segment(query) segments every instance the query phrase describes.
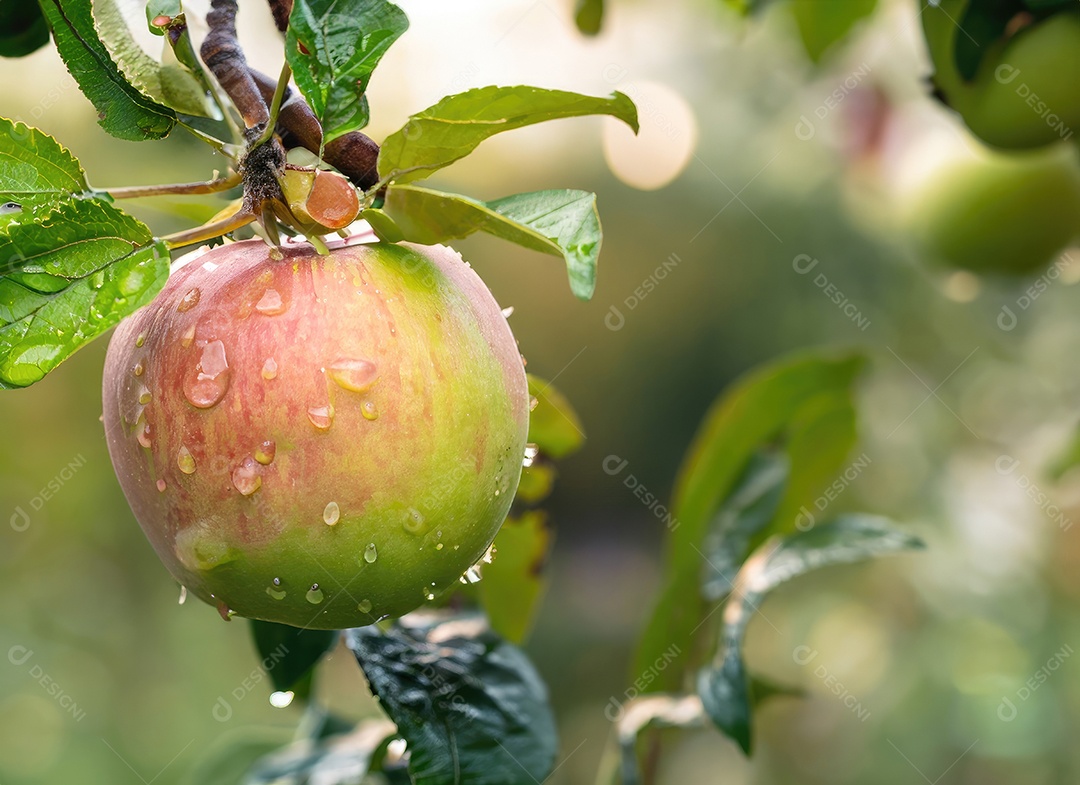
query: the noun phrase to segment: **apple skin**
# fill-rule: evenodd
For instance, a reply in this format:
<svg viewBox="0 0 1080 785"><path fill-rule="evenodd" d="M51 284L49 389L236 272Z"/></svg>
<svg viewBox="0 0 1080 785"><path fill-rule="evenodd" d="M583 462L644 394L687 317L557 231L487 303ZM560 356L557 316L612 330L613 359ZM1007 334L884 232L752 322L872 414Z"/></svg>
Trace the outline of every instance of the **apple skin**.
<svg viewBox="0 0 1080 785"><path fill-rule="evenodd" d="M981 160L966 161L943 168L916 196L909 220L912 232L930 257L946 266L983 273L1023 275L1037 272L1053 261L1080 232L1080 169L1075 152L1066 146L1021 154L989 154Z"/></svg>
<svg viewBox="0 0 1080 785"><path fill-rule="evenodd" d="M935 69L934 82L974 134L989 145L1002 149L1017 150L1034 149L1070 138L1080 126L1080 95L1076 88L1080 75L1080 13L1074 10L1062 11L1021 30L1013 37L995 42L987 48L974 79L966 82L956 69L954 55L957 39L964 34L957 23L963 18L971 0L945 0L938 6L926 6L921 16L925 35Z"/></svg>
<svg viewBox="0 0 1080 785"><path fill-rule="evenodd" d="M444 247L350 241L331 244L331 255L321 258L309 244L286 244L278 261L261 240L240 242L189 255L155 300L119 325L109 345L103 381L104 423L112 464L132 510L158 555L178 582L223 613L317 629L349 628L408 613L459 579L486 551L508 512L519 480L528 426L529 397L523 363L505 318L485 285L456 252Z"/></svg>

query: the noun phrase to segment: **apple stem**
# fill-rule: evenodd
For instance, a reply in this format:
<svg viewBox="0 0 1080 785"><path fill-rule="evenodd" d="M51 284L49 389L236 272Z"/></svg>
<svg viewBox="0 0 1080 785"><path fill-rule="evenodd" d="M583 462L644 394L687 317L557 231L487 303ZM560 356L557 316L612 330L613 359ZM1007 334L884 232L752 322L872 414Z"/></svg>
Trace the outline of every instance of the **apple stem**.
<svg viewBox="0 0 1080 785"><path fill-rule="evenodd" d="M223 177L219 177L209 181L155 185L120 187L98 191L115 199L141 198L162 195L191 195L216 193L224 191L239 185L242 181L241 175L234 171Z"/></svg>
<svg viewBox="0 0 1080 785"><path fill-rule="evenodd" d="M217 238L236 230L253 222L257 218L253 213L242 210L235 214L217 221L179 232L161 238L171 250Z"/></svg>

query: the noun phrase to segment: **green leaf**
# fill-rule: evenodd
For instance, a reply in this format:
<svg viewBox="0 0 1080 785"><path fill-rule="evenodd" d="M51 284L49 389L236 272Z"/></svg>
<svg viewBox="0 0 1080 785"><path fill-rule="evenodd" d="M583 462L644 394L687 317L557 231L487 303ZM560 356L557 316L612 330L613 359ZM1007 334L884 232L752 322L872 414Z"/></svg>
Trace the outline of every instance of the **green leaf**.
<svg viewBox="0 0 1080 785"><path fill-rule="evenodd" d="M372 73L385 52L408 28L408 19L397 6L385 0L295 0L286 39L286 55L297 85L322 124L324 145L342 134L365 127L370 118L365 93Z"/></svg>
<svg viewBox="0 0 1080 785"><path fill-rule="evenodd" d="M579 31L586 35L595 36L600 32L602 26L604 13L604 0L578 0L575 21Z"/></svg>
<svg viewBox="0 0 1080 785"><path fill-rule="evenodd" d="M90 0L40 0L42 9L49 23L59 53L84 94L89 98L98 111L98 121L104 130L116 137L128 140L158 139L167 135L175 123L175 113L145 97L122 76L95 31Z"/></svg>
<svg viewBox="0 0 1080 785"><path fill-rule="evenodd" d="M183 12L181 0L147 0L145 12L147 24L149 31L159 36L164 35L165 30L152 24L153 20L161 16L173 18L180 16Z"/></svg>
<svg viewBox="0 0 1080 785"><path fill-rule="evenodd" d="M731 494L720 509L703 544L704 558L704 577L701 590L707 600L715 601L725 597L734 587L737 574L748 552L752 538L772 523L782 500L790 469L786 456L773 450L763 450L753 454Z"/></svg>
<svg viewBox="0 0 1080 785"><path fill-rule="evenodd" d="M38 381L72 353L146 303L161 289L169 272L169 254L164 242L154 241L146 227L110 205L96 200L76 200L63 205L29 223L10 222L0 229L0 388L23 387Z"/></svg>
<svg viewBox="0 0 1080 785"><path fill-rule="evenodd" d="M506 519L494 542L496 558L482 568L483 580L477 584L479 598L494 630L503 637L515 643L522 643L530 630L547 584L543 569L551 546L552 534L548 527L546 514L538 509Z"/></svg>
<svg viewBox="0 0 1080 785"><path fill-rule="evenodd" d="M15 202L24 213L55 207L74 196L86 194L89 189L83 169L75 157L51 137L37 129L0 116L0 202ZM15 213L8 213L7 221L13 220ZM0 215L0 226L7 222Z"/></svg>
<svg viewBox="0 0 1080 785"><path fill-rule="evenodd" d="M166 65L149 55L137 42L116 0L92 0L95 28L100 40L127 81L144 95L156 103L188 115L211 117L214 113L208 108L209 96L195 76L178 64Z"/></svg>
<svg viewBox="0 0 1080 785"><path fill-rule="evenodd" d="M552 464L537 457L531 465L523 467L515 500L528 504L537 504L549 496L552 491L557 472Z"/></svg>
<svg viewBox="0 0 1080 785"><path fill-rule="evenodd" d="M376 625L345 631L345 639L365 673L374 694L406 740L410 754L409 768L414 785L533 785L546 779L554 767L557 744L553 715L547 701L547 691L531 663L519 649L497 637L478 616L437 617L419 614L405 617L384 633Z"/></svg>
<svg viewBox="0 0 1080 785"><path fill-rule="evenodd" d="M634 673L645 673L658 659L671 662L647 687L647 692L680 690L692 655L694 630L699 627L703 609L699 589L703 542L711 521L734 487L754 452L776 440L791 437L787 450L792 465L788 490L775 522L781 531L794 526L794 516L785 521L786 511L812 501L795 495L790 488L806 488L814 482L802 480L802 472L811 479L820 472L807 452L812 445L808 439L798 437L799 432L820 432L816 425L823 418L813 413L823 406L822 401L845 400L865 361L859 355L825 356L811 354L788 359L760 368L735 383L710 409L687 454L677 479L672 514L678 525L671 529L667 550L666 583L640 643ZM835 442L842 445L847 438L846 432ZM832 456L837 448L830 444L827 454Z"/></svg>
<svg viewBox="0 0 1080 785"><path fill-rule="evenodd" d="M49 29L38 3L30 0L0 0L0 57L16 58L30 54L49 42Z"/></svg>
<svg viewBox="0 0 1080 785"><path fill-rule="evenodd" d="M523 86L509 87L488 86L445 97L435 105L411 117L406 125L385 139L379 153L378 172L381 179L401 183L422 179L469 154L484 140L498 133L553 119L599 114L615 116L638 131L637 112L633 103L626 95L616 92L609 98L588 97L574 93Z"/></svg>
<svg viewBox="0 0 1080 785"><path fill-rule="evenodd" d="M291 691L311 672L322 657L333 648L338 639L338 632L333 630L308 630L271 622L251 620L252 635L264 669L268 674L276 691Z"/></svg>
<svg viewBox="0 0 1080 785"><path fill-rule="evenodd" d="M243 785L356 785L361 782L385 749L387 744L397 736L393 724L382 720L361 722L352 732L336 734L319 739L302 739L267 755L256 762L242 779L233 780L229 785L239 782Z"/></svg>
<svg viewBox="0 0 1080 785"><path fill-rule="evenodd" d="M724 610L723 645L718 661L698 674L698 690L706 711L720 730L738 743L748 755L752 747L752 723L751 692L742 655L742 645L747 627L754 613L772 590L786 581L822 567L859 561L886 554L923 547L921 540L898 529L888 520L866 515L846 515L772 542L753 554L740 572L737 581L740 591L733 595Z"/></svg>
<svg viewBox="0 0 1080 785"><path fill-rule="evenodd" d="M549 382L533 374L527 374L529 394L535 398L537 402L530 415L528 442L536 445L541 453L556 459L565 457L577 451L583 444L585 438L578 415L564 395Z"/></svg>
<svg viewBox="0 0 1080 785"><path fill-rule="evenodd" d="M796 0L792 0L791 8L795 18L804 47L812 61L819 62L826 51L833 45L847 36L858 22L871 15L876 7L877 0Z"/></svg>
<svg viewBox="0 0 1080 785"><path fill-rule="evenodd" d="M505 239L527 248L565 259L572 292L581 299L589 299L595 290L596 268L602 240L602 234L594 194L572 190L542 191L507 197L484 203L461 195L445 193L413 185L389 187L382 211L395 225L403 239L424 244L444 243L480 231Z"/></svg>

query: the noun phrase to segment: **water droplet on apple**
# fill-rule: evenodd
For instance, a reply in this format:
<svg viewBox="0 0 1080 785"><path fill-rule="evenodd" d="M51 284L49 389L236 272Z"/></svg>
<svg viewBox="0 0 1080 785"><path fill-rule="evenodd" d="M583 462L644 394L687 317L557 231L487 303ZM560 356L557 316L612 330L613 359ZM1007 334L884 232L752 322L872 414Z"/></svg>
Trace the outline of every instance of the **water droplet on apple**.
<svg viewBox="0 0 1080 785"><path fill-rule="evenodd" d="M529 411L531 412L535 410L538 404L538 398L534 396L530 397L529 406Z"/></svg>
<svg viewBox="0 0 1080 785"><path fill-rule="evenodd" d="M140 385L139 389L138 402L143 405L149 404L152 399L152 394L147 387Z"/></svg>
<svg viewBox="0 0 1080 785"><path fill-rule="evenodd" d="M249 456L244 458L240 465L235 468L232 473L232 482L235 488L244 496L250 496L261 487L262 479L258 472L258 466L253 457Z"/></svg>
<svg viewBox="0 0 1080 785"><path fill-rule="evenodd" d="M142 428L138 431L137 438L138 441L141 446L148 449L151 447L151 427L148 423L144 422Z"/></svg>
<svg viewBox="0 0 1080 785"><path fill-rule="evenodd" d="M187 447L182 445L177 454L177 464L179 469L185 474L190 475L196 471L196 463L193 456Z"/></svg>
<svg viewBox="0 0 1080 785"><path fill-rule="evenodd" d="M183 348L189 348L194 341L196 330L196 325L192 324L183 334L181 337L181 344Z"/></svg>
<svg viewBox="0 0 1080 785"><path fill-rule="evenodd" d="M481 580L481 575L479 569L475 565L469 568L460 579L460 582L464 584L475 584Z"/></svg>
<svg viewBox="0 0 1080 785"><path fill-rule="evenodd" d="M539 453L539 448L536 444L531 443L526 444L523 461L523 467L531 467Z"/></svg>
<svg viewBox="0 0 1080 785"><path fill-rule="evenodd" d="M367 545L363 555L364 561L370 564L375 563L378 557L376 544L372 542Z"/></svg>
<svg viewBox="0 0 1080 785"><path fill-rule="evenodd" d="M345 390L356 392L365 392L377 381L378 373L376 365L371 361L364 359L339 358L330 365L327 370L331 379Z"/></svg>
<svg viewBox="0 0 1080 785"><path fill-rule="evenodd" d="M146 333L140 333L137 337L135 343L136 347L140 347L140 348L144 345L146 338Z"/></svg>
<svg viewBox="0 0 1080 785"><path fill-rule="evenodd" d="M279 293L274 289L268 288L264 293L259 301L255 306L255 310L265 315L271 316L278 315L285 312L286 307Z"/></svg>
<svg viewBox="0 0 1080 785"><path fill-rule="evenodd" d="M325 506L323 513L323 519L326 524L330 526L336 525L340 517L340 508L336 501L331 501Z"/></svg>
<svg viewBox="0 0 1080 785"><path fill-rule="evenodd" d="M371 601L368 599L364 599L359 602L357 607L360 612L365 613L369 613L373 607Z"/></svg>
<svg viewBox="0 0 1080 785"><path fill-rule="evenodd" d="M181 585L179 594L178 605L184 605L187 599L188 593L186 586Z"/></svg>
<svg viewBox="0 0 1080 785"><path fill-rule="evenodd" d="M361 412L364 418L370 421L374 421L378 418L379 414L376 404L371 401L364 401L361 405Z"/></svg>
<svg viewBox="0 0 1080 785"><path fill-rule="evenodd" d="M133 368L133 374L137 377L141 376L144 371L144 367L141 362L137 362Z"/></svg>
<svg viewBox="0 0 1080 785"><path fill-rule="evenodd" d="M323 602L324 598L323 593L318 584L313 584L310 590L307 592L306 597L307 601L312 604L319 604Z"/></svg>
<svg viewBox="0 0 1080 785"><path fill-rule="evenodd" d="M178 303L176 310L181 313L189 311L195 307L199 302L201 295L199 288L191 288Z"/></svg>
<svg viewBox="0 0 1080 785"><path fill-rule="evenodd" d="M276 361L272 358L267 358L263 366L261 373L262 377L267 380L271 380L277 377L278 367Z"/></svg>
<svg viewBox="0 0 1080 785"><path fill-rule="evenodd" d="M185 380L184 387L185 395L190 403L198 408L211 408L220 402L228 388L231 373L227 359L224 344L219 339L206 344L202 351L194 376L189 375Z"/></svg>
<svg viewBox="0 0 1080 785"><path fill-rule="evenodd" d="M440 551L444 548L444 544L440 542L435 545L435 550Z"/></svg>
<svg viewBox="0 0 1080 785"><path fill-rule="evenodd" d="M254 457L257 462L263 465L268 465L272 463L276 454L276 443L271 440L266 440L261 443L254 453Z"/></svg>
<svg viewBox="0 0 1080 785"><path fill-rule="evenodd" d="M333 421L334 411L332 406L325 406L308 408L308 419L316 429L324 431L328 430L331 426Z"/></svg>
<svg viewBox="0 0 1080 785"><path fill-rule="evenodd" d="M415 535L421 534L424 530L425 519L422 513L416 509L410 508L407 512L403 523L403 527L406 532Z"/></svg>
<svg viewBox="0 0 1080 785"><path fill-rule="evenodd" d="M163 493L166 489L167 485L165 479L158 479L156 485L158 491Z"/></svg>

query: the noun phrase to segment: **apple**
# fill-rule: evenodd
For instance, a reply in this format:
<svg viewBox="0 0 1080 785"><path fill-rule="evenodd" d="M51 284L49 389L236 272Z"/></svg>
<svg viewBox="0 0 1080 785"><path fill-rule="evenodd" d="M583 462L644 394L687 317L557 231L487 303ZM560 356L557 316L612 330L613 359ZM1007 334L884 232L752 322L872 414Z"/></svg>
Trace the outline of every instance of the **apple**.
<svg viewBox="0 0 1080 785"><path fill-rule="evenodd" d="M520 476L527 434L530 400L523 363L505 317L484 283L454 250L443 247L350 240L332 243L327 257L305 243L288 243L278 252L257 239L200 250L184 258L154 301L120 324L109 345L103 384L105 432L114 470L135 516L164 564L182 587L222 612L309 628L335 629L359 626L410 612L455 582L485 554L509 510Z"/></svg>
<svg viewBox="0 0 1080 785"><path fill-rule="evenodd" d="M922 13L924 31L935 69L934 82L949 105L958 112L972 132L989 145L1004 149L1032 149L1070 138L1080 127L1080 24L1080 11L1068 10L1034 22L986 47L974 78L967 82L956 69L955 52L958 40L969 34L960 28L971 0L943 0L939 5L927 4Z"/></svg>
<svg viewBox="0 0 1080 785"><path fill-rule="evenodd" d="M983 157L942 167L914 198L908 225L927 254L947 266L981 272L1028 274L1047 266L1080 232L1080 172L1075 151L1067 146L1020 154L986 153Z"/></svg>

